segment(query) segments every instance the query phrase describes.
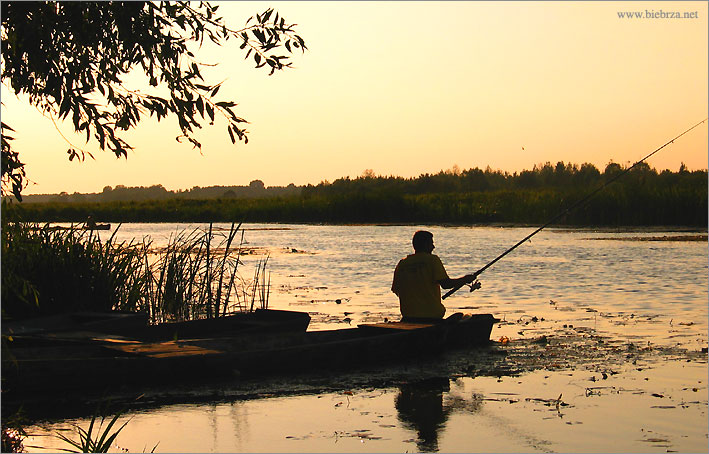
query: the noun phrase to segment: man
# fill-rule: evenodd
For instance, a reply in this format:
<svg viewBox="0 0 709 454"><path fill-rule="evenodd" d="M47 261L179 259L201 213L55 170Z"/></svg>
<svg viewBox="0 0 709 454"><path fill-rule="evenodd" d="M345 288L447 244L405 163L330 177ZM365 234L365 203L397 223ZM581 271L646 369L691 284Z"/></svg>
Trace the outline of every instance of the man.
<svg viewBox="0 0 709 454"><path fill-rule="evenodd" d="M476 276L470 274L456 279L450 279L439 257L431 253L435 247L433 243L433 234L427 231L418 231L414 234L412 242L415 253L400 260L395 269L392 287L392 291L399 297L403 322L428 322L442 320L446 310L441 301L440 287L447 289L474 282Z"/></svg>

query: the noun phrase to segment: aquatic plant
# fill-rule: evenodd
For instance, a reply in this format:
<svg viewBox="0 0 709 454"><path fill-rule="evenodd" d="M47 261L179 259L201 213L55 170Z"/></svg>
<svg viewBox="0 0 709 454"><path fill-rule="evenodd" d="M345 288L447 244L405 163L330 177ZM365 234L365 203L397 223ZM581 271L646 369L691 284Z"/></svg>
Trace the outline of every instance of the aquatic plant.
<svg viewBox="0 0 709 454"><path fill-rule="evenodd" d="M14 318L62 313L81 310L105 311L110 310L139 311L143 309L143 290L146 276L143 270L144 245L133 242L116 242L113 236L105 242L91 231L80 229L59 230L35 224L4 222L2 233L2 288L3 316Z"/></svg>
<svg viewBox="0 0 709 454"><path fill-rule="evenodd" d="M266 279L267 274L266 269L269 257L267 254L266 258L258 263L254 274L254 278L251 283L250 290L250 311L254 311L254 306L257 301L258 296L258 302L261 309L268 309L268 302L270 294L270 272L268 275L268 282Z"/></svg>
<svg viewBox="0 0 709 454"><path fill-rule="evenodd" d="M119 433L123 430L130 420L126 421L111 434L111 431L118 420L122 415L122 411L113 416L104 429L103 425L106 420L106 416L102 415L99 422L98 427L95 427L98 416L94 415L89 424L88 429L84 429L78 425L74 425L79 440L73 439L61 433L55 435L78 450L66 449L60 449L61 451L70 452L97 453L104 453L108 452Z"/></svg>
<svg viewBox="0 0 709 454"><path fill-rule="evenodd" d="M244 239L242 229L239 247L233 248L234 240L240 231L241 223L237 227L233 222L228 232L215 232L211 223L207 232L197 229L187 233L183 231L171 236L167 246L156 254L157 258L150 267L151 280L146 292L152 322L177 321L204 318L215 318L237 310L244 310L239 300L238 285L243 282L238 272ZM213 243L216 237L220 240L214 247Z"/></svg>
<svg viewBox="0 0 709 454"><path fill-rule="evenodd" d="M238 272L244 241L243 229L233 223L227 232L215 231L211 223L208 230L195 229L190 232L182 231L171 236L166 247L158 249L152 247L151 240L120 242L115 240L117 230L104 242L95 233L78 228L58 229L49 226L18 222L6 222L2 231L2 309L4 318L23 318L81 311L105 311L114 310L147 313L152 323L220 317L233 312L253 310L257 295L261 307L267 307L269 285L258 280L259 276L265 279L267 259L257 265L253 282L243 278ZM235 240L240 233L238 247Z"/></svg>

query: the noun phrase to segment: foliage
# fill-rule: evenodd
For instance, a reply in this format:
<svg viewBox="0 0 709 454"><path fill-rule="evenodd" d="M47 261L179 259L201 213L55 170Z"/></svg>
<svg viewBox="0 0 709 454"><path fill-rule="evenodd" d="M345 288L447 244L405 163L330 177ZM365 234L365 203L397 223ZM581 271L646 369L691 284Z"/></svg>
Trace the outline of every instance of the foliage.
<svg viewBox="0 0 709 454"><path fill-rule="evenodd" d="M24 428L27 423L20 409L20 411L2 420L1 445L1 452L6 453L15 453L24 451L24 441L27 435Z"/></svg>
<svg viewBox="0 0 709 454"><path fill-rule="evenodd" d="M172 115L177 119L180 131L177 141L185 139L197 148L202 148L193 133L206 120L212 125L218 113L228 121L227 132L233 144L237 138L247 143L247 131L241 126L247 121L235 114L233 101L216 99L222 83L210 84L203 79L199 69L204 65L197 60L192 50L207 38L219 46L230 38L239 40L247 58L252 56L256 67L270 69L270 74L290 66L289 56L281 55L283 47L289 53L306 49L304 41L286 21L271 9L248 19L242 29L229 29L217 14L218 7L205 2L24 2L2 2L2 81L17 94L27 94L30 103L52 118L63 120L70 117L75 131L85 134L87 143L93 138L102 150L109 150L119 157L126 157L131 147L124 139L124 132L136 126L144 115L154 116L159 120ZM8 140L2 139L2 174L3 192L8 186L19 199L24 177L24 166ZM145 76L144 91L129 86L125 81L127 75L137 71ZM83 159L88 152L72 146L68 151L69 159ZM3 136L9 127L3 122Z"/></svg>
<svg viewBox="0 0 709 454"><path fill-rule="evenodd" d="M1 185L3 194L6 187L12 189L12 193L18 200L22 201L21 192L25 175L24 163L19 160L19 153L12 149L10 141L15 139L8 135L7 131L15 132L14 130L3 122L0 122L0 131L1 139L0 149L2 157L2 174Z"/></svg>
<svg viewBox="0 0 709 454"><path fill-rule="evenodd" d="M423 174L414 178L370 176L353 179L341 178L330 183L324 182L315 186L311 185L304 187L302 193L304 197L323 195L360 193L401 194L425 194L486 192L504 190L522 190L526 189L571 191L588 190L601 184L623 169L619 164L613 163L608 164L603 173L590 163L580 165L558 162L555 166L548 162L542 165L535 165L533 169L512 174L488 168L484 170L477 168L460 171L441 171L435 174ZM643 163L624 176L616 185L630 189L648 185L657 186L706 184L706 171L689 172L682 166L679 172L664 171L660 173Z"/></svg>
<svg viewBox="0 0 709 454"><path fill-rule="evenodd" d="M300 195L301 189L292 184L285 186L273 186L267 187L258 185L259 180L253 180L249 186L242 185L218 186L201 187L195 186L190 189L173 191L165 189L162 185L155 185L144 187L127 187L119 184L115 187L105 186L101 192L88 194L74 193L24 195L22 199L23 203L60 202L64 203L85 202L135 201L142 200L162 200L174 198L194 199L225 198L260 198L295 195Z"/></svg>
<svg viewBox="0 0 709 454"><path fill-rule="evenodd" d="M26 435L17 431L17 430L9 428L2 428L2 453L16 453L23 452L24 448L23 442Z"/></svg>

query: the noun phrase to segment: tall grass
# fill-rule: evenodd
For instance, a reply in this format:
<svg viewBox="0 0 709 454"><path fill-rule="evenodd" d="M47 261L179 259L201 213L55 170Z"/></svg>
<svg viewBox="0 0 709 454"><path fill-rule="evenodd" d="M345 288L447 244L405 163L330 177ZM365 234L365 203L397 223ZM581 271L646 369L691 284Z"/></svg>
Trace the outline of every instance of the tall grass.
<svg viewBox="0 0 709 454"><path fill-rule="evenodd" d="M244 243L243 231L232 223L228 233L215 232L211 223L207 232L197 229L190 232L181 232L171 237L166 248L155 253L156 260L150 268L152 277L148 290L150 314L152 322L179 321L204 318L214 318L245 309L240 298L242 288L249 285L238 272ZM240 235L239 245L235 247L234 239Z"/></svg>
<svg viewBox="0 0 709 454"><path fill-rule="evenodd" d="M78 229L54 230L46 226L16 223L4 223L2 234L2 302L3 316L18 318L40 315L50 315L81 310L104 311L108 310L139 311L144 309L144 298L143 291L148 277L145 272L142 257L146 253L144 244L133 242L117 242L113 236L104 242L92 232Z"/></svg>
<svg viewBox="0 0 709 454"><path fill-rule="evenodd" d="M254 273L254 278L251 282L251 286L245 288L250 291L250 306L249 310L253 311L258 296L258 301L260 308L264 309L268 307L268 301L270 293L270 273L268 273L268 282L267 279L267 274L266 269L269 257L267 254L266 258L258 263Z"/></svg>
<svg viewBox="0 0 709 454"><path fill-rule="evenodd" d="M232 224L228 232L215 232L211 224L206 232L199 229L174 233L164 248L153 248L151 240L119 242L115 239L116 232L105 242L92 232L76 229L58 230L45 226L20 223L4 223L2 234L2 301L3 317L18 318L65 313L79 310L100 311L117 310L147 313L152 323L220 317L234 312L253 310L257 299L262 307L267 307L270 286L258 280L265 277L268 258L257 264L254 280L244 279L239 272L244 241L243 229Z"/></svg>

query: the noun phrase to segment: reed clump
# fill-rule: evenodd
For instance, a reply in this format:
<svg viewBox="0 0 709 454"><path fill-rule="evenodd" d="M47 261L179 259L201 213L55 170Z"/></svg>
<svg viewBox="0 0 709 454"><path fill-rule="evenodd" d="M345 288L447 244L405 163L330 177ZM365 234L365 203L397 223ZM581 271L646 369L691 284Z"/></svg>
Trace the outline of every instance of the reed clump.
<svg viewBox="0 0 709 454"><path fill-rule="evenodd" d="M166 248L146 255L146 260L154 259L154 263L146 265L151 276L147 290L149 314L153 323L190 320L206 318L214 318L237 312L251 311L258 307L267 308L270 286L265 283L267 257L256 265L253 280L245 279L239 272L244 246L244 232L239 225L232 224L228 232L215 231L211 223L208 230L195 229L190 232L180 232L171 237Z"/></svg>
<svg viewBox="0 0 709 454"><path fill-rule="evenodd" d="M2 308L4 317L21 318L44 315L52 315L75 311L106 311L110 310L139 311L144 309L144 289L148 276L145 272L142 258L146 252L142 243L130 242L116 242L114 236L103 242L93 231L79 229L57 230L44 225L17 223L4 223L2 233Z"/></svg>
<svg viewBox="0 0 709 454"><path fill-rule="evenodd" d="M82 311L122 311L147 313L152 323L220 317L235 312L252 310L256 307L267 307L270 286L265 282L267 258L258 263L253 280L243 278L240 273L241 258L244 242L243 229L233 224L227 232L215 231L210 223L208 231L197 229L175 233L164 248L153 248L151 239L120 241L115 240L117 228L108 240L103 241L94 232L77 228L58 230L49 226L17 222L5 222L2 231L2 318L18 319Z"/></svg>

